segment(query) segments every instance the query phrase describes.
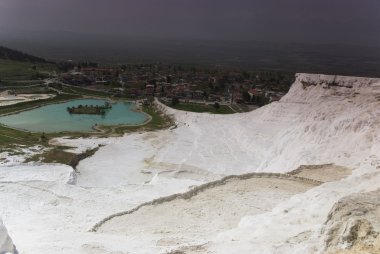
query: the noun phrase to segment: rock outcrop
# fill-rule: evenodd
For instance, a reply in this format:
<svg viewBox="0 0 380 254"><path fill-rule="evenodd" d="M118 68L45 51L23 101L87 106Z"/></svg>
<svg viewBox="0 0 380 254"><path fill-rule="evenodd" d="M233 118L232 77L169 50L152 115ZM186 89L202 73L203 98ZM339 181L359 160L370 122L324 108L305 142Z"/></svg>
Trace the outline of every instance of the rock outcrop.
<svg viewBox="0 0 380 254"><path fill-rule="evenodd" d="M328 253L380 253L380 190L371 192L355 194L343 198L335 204L328 216L325 226L322 232L324 236L325 250Z"/></svg>

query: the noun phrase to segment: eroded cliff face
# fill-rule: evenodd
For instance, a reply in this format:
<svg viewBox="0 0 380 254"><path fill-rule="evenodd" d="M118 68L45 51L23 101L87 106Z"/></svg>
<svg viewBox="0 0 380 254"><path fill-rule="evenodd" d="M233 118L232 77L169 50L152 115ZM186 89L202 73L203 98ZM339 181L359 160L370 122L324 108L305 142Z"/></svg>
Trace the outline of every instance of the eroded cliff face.
<svg viewBox="0 0 380 254"><path fill-rule="evenodd" d="M302 164L308 165L330 163L351 167L355 167L367 160L368 156L375 155L380 148L379 144L380 124L380 79L334 76L311 74L297 74L296 80L287 94L282 98L280 102L271 104L257 111L262 113L260 117L266 125L270 124L274 126L278 124L283 126L280 130L272 136L272 142L261 160L258 170L273 171L281 169L291 170ZM258 113L252 112L253 123ZM266 128L273 128L271 125Z"/></svg>
<svg viewBox="0 0 380 254"><path fill-rule="evenodd" d="M321 75L315 74L297 74L295 82L288 93L277 103L273 103L251 113L252 118L260 118L270 128L280 123L283 128L272 136L271 144L267 148L258 170L271 171L297 168L300 164L313 165L328 163L344 166L353 170L352 174L345 179L333 181L322 185L280 204L270 212L255 216L246 216L242 218L237 228L220 234L219 238L211 245L211 249L219 253L324 253L331 247L331 251L345 251L363 247L358 245L365 242L356 241L355 232L358 228L358 239L373 237L373 245L376 241L376 222L367 218L353 215L352 221L348 220L349 216L341 221L348 222L342 229L324 225L334 204L343 198L353 194L374 191L380 188L380 176L379 172L380 164L380 79ZM333 219L329 222L333 224L340 219ZM325 231L321 234L323 227Z"/></svg>
<svg viewBox="0 0 380 254"><path fill-rule="evenodd" d="M322 231L326 253L380 253L380 190L371 192L355 194L343 198L336 203L330 212Z"/></svg>
<svg viewBox="0 0 380 254"><path fill-rule="evenodd" d="M350 99L359 99L361 95L365 95L371 98L375 96L375 99L379 99L380 87L380 78L353 77L318 74L308 74L300 73L296 75L296 79L294 83L287 94L282 98L281 102L294 102L311 103L320 101L321 102L327 99L337 100Z"/></svg>
<svg viewBox="0 0 380 254"><path fill-rule="evenodd" d="M6 227L3 224L2 220L0 218L0 254L9 254L7 253L16 254L17 252L17 251L13 244L12 240L8 234Z"/></svg>

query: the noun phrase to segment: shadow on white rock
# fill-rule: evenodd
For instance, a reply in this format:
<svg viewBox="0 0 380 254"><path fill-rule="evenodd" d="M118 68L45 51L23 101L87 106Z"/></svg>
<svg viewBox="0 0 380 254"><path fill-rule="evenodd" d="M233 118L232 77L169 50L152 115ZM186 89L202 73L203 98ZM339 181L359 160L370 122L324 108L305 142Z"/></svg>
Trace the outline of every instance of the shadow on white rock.
<svg viewBox="0 0 380 254"><path fill-rule="evenodd" d="M0 218L0 254L16 254L18 253L12 241L12 240L8 234L6 227L3 224L2 220Z"/></svg>

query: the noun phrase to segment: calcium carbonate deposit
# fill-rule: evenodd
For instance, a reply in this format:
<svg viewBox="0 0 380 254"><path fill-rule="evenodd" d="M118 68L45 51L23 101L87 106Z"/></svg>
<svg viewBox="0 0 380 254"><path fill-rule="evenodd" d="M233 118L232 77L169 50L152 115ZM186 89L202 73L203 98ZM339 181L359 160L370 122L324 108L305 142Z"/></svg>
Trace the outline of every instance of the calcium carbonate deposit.
<svg viewBox="0 0 380 254"><path fill-rule="evenodd" d="M252 112L227 115L198 114L170 109L157 102L155 103L175 119L177 128L153 132L127 134L123 137L104 139L55 139L54 143L78 147L73 152L104 145L91 157L80 162L76 172L68 166L57 164L25 164L9 159L0 168L0 186L1 216L8 231L0 223L0 253L7 252L14 253L13 242L20 253L36 254L67 253L138 253L258 253L380 253L379 235L380 229L379 205L380 171L380 79L304 74L297 74L296 80L287 95L280 100Z"/></svg>

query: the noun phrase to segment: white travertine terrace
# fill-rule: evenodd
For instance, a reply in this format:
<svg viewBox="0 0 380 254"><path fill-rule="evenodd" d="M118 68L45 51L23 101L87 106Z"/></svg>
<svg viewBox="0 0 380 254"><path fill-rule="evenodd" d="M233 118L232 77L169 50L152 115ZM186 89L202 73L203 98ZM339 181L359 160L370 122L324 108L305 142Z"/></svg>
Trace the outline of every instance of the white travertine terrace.
<svg viewBox="0 0 380 254"><path fill-rule="evenodd" d="M264 253L321 253L325 250L323 230L328 214L337 201L352 194L374 191L380 188L380 79L333 76L313 74L297 74L296 80L287 95L280 100L252 112L229 115L198 114L165 108L166 112L175 118L178 128L148 133L134 133L118 138L100 139L58 139L54 142L78 146L80 150L100 144L104 144L95 155L81 162L78 167L79 173L75 173L70 167L57 164L16 164L0 166L0 187L1 215L18 250L23 253L164 253L181 248L187 253ZM225 224L229 226L204 238L194 236L190 246L182 246L180 232L175 239L166 237L166 233L144 224L147 215L155 213L154 207L136 217L141 220L141 232L145 226L151 230L142 239L140 234L133 235L121 226L112 233L104 229L97 232L89 232L92 227L107 216L132 209L145 202L177 193L188 191L190 187L216 180L228 175L255 172L287 173L302 165L318 165L330 163L352 169L352 174L348 177L319 185L308 190L287 192L292 196L283 196L259 213L243 213L237 223ZM249 196L250 190L241 189L236 192L248 205L256 205L255 198L270 197L266 192L255 192L258 196ZM218 207L214 201L205 202L204 198L213 198L206 191L203 196L199 196L196 204L205 204L205 213L209 202L211 210L217 206L221 213L229 207ZM180 202L176 201L179 211L186 211ZM236 190L230 183L223 191ZM165 214L165 208L160 206L160 213Z"/></svg>

